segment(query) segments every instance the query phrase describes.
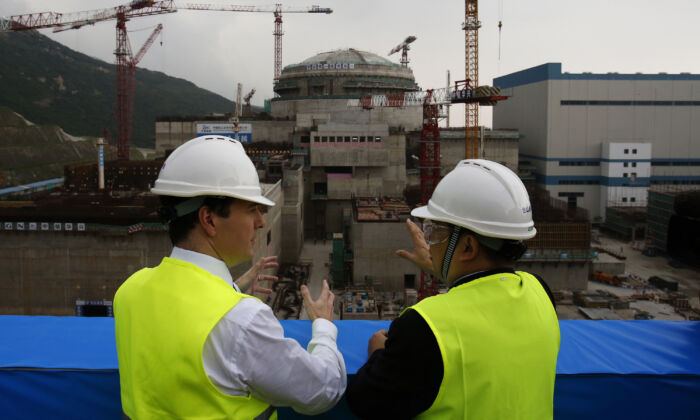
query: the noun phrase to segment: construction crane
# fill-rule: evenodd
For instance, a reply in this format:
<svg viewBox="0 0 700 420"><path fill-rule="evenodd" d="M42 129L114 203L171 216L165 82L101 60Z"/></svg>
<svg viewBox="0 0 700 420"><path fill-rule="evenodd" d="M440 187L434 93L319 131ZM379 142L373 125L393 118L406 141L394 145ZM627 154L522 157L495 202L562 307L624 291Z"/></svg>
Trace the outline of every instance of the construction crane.
<svg viewBox="0 0 700 420"><path fill-rule="evenodd" d="M274 85L278 83L282 68L282 37L283 33L282 26L282 13L301 13L330 14L334 10L316 5L309 7L303 8L285 7L278 3L273 6L250 6L195 4L186 4L177 6L178 9L219 11L246 12L269 12L273 13L275 26L273 34L274 36L274 74L273 79Z"/></svg>
<svg viewBox="0 0 700 420"><path fill-rule="evenodd" d="M416 36L408 36L403 42L395 47L390 51L388 55L391 55L399 51L402 51L402 57L400 62L403 67L407 67L409 62L407 54L410 48L409 45L416 40Z"/></svg>
<svg viewBox="0 0 700 420"><path fill-rule="evenodd" d="M126 22L132 18L176 12L173 1L147 1L133 1L127 4L110 8L66 14L51 12L12 16L0 20L0 32L52 28L56 32L72 29L78 29L86 25L90 25L107 20L116 20L116 47L115 51L117 75L117 107L116 105L118 159L128 159L132 125L135 68L162 29L162 25L159 25L134 57L126 31Z"/></svg>
<svg viewBox="0 0 700 420"><path fill-rule="evenodd" d="M249 93L245 95L244 99L243 99L245 103L245 108L244 115L250 115L252 114L251 107L251 100L257 89L253 88Z"/></svg>
<svg viewBox="0 0 700 420"><path fill-rule="evenodd" d="M421 131L419 165L421 187L421 204L426 205L441 177L440 146L440 133L438 124L441 117L440 107L447 104L460 103L479 105L495 105L497 101L507 99L505 96L500 96L500 91L497 87L483 86L473 88L469 80L456 81L454 86L437 89L381 95L365 96L358 99L349 99L347 105L351 107L360 107L367 110L384 107L394 107L423 106L423 121ZM421 282L418 291L419 300L438 293L438 280L421 271ZM478 137L476 153L478 157Z"/></svg>
<svg viewBox="0 0 700 420"><path fill-rule="evenodd" d="M84 26L110 20L117 20L117 42L115 53L117 64L117 139L119 159L128 159L133 115L133 74L138 63L152 43L157 34L152 35L136 57L132 56L131 49L126 30L126 22L134 18L175 12L179 9L242 12L273 12L275 16L275 83L278 81L281 70L281 57L282 13L332 13L332 9L313 6L303 9L284 8L281 4L270 7L198 4L188 4L178 7L173 0L134 0L127 4L110 8L70 13L43 12L0 18L0 32L18 31L51 28L56 32L80 28Z"/></svg>
<svg viewBox="0 0 700 420"><path fill-rule="evenodd" d="M463 29L465 33L465 84L470 84L474 87L479 85L479 68L478 64L479 57L478 50L479 46L478 31L481 26L478 16L478 0L465 0L465 20L463 24ZM479 158L479 110L478 103L472 102L465 102L465 159Z"/></svg>

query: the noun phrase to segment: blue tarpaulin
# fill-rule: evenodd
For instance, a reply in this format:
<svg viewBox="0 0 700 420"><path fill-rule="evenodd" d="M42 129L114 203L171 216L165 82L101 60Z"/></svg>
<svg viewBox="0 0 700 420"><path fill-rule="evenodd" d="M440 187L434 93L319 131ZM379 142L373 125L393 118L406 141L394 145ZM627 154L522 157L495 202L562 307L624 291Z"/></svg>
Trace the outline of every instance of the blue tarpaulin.
<svg viewBox="0 0 700 420"><path fill-rule="evenodd" d="M700 411L700 322L637 321L561 321L561 348L558 361L555 397L555 419L626 418L654 418L695 419ZM115 348L113 319L33 316L0 316L0 416L4 419L60 418L83 419L119 419L121 415L117 358ZM376 330L389 328L389 321L336 321L339 330L338 345L345 358L348 373L351 377L366 360L367 340ZM286 335L306 346L310 339L311 327L309 321L281 321ZM342 401L333 411L319 418L353 418ZM303 418L290 410L280 410L280 418Z"/></svg>

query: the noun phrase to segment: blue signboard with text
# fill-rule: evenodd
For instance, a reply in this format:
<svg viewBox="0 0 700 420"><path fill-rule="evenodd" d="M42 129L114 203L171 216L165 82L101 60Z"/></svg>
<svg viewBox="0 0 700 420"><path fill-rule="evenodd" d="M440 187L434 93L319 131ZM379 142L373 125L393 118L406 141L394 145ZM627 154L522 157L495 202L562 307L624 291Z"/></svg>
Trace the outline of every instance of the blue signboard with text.
<svg viewBox="0 0 700 420"><path fill-rule="evenodd" d="M230 137L236 139L236 136L233 123L197 123L197 136L214 135L218 135ZM240 123L239 125L238 140L242 143L251 143L252 139L252 124L246 123Z"/></svg>

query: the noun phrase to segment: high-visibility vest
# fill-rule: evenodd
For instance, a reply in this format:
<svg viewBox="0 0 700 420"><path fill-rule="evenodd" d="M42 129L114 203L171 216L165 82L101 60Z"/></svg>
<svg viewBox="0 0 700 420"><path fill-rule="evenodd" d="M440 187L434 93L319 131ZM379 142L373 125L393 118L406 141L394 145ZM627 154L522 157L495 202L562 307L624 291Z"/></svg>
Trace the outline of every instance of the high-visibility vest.
<svg viewBox="0 0 700 420"><path fill-rule="evenodd" d="M242 299L251 297L238 292L222 279L190 263L165 257L159 266L140 270L125 281L117 291L114 300L115 327L123 412L133 420L177 418L218 419L276 419L276 409L268 404L252 396L232 396L221 393L209 379L204 369L202 355L204 344L210 332L220 319Z"/></svg>
<svg viewBox="0 0 700 420"><path fill-rule="evenodd" d="M431 407L418 418L441 419L552 419L556 363L560 340L558 320L552 303L537 279L526 272L491 274L454 287L448 293L428 298L411 307L423 317L436 337L442 357L444 373L438 394Z"/></svg>

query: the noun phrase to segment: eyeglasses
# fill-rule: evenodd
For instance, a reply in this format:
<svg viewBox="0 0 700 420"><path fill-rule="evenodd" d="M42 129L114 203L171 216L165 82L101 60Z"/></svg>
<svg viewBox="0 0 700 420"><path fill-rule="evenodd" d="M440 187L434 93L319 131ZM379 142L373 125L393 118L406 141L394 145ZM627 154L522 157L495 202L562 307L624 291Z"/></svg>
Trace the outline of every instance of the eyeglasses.
<svg viewBox="0 0 700 420"><path fill-rule="evenodd" d="M425 220L422 225L422 229L424 237L428 245L434 245L442 243L448 240L449 236L449 227L435 223L430 220Z"/></svg>

